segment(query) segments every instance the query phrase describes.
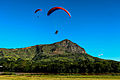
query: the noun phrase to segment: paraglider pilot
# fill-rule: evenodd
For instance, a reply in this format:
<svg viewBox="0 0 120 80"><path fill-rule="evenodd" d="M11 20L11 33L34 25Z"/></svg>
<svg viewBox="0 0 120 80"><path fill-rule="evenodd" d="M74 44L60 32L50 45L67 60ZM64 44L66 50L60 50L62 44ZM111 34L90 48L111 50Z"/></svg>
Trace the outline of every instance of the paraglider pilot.
<svg viewBox="0 0 120 80"><path fill-rule="evenodd" d="M58 30L56 30L55 34L58 34Z"/></svg>

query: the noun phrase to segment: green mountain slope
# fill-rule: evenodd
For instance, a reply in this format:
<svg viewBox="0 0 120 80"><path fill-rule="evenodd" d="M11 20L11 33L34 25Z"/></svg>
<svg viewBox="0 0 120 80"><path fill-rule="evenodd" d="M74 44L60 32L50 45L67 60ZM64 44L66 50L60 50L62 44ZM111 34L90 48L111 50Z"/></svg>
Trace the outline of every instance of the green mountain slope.
<svg viewBox="0 0 120 80"><path fill-rule="evenodd" d="M75 43L74 43L71 41L67 39L65 39L65 40L51 44L42 45L38 45L24 48L10 49L0 48L0 58L4 58L3 57L7 58L11 58L11 57L16 59L20 58L24 60L37 60L44 59L50 57L66 57L71 59L82 60L86 60L95 61L96 59L99 60L99 58L95 58L91 56L86 53L84 48L81 47Z"/></svg>
<svg viewBox="0 0 120 80"><path fill-rule="evenodd" d="M38 45L24 48L13 49L9 49L1 48L0 51L0 67L0 71L25 72L37 72L54 73L114 73L112 72L116 73L120 72L120 62L110 60L106 60L95 57L92 56L86 53L85 49L76 44L71 41L67 39L65 39L65 40L51 44L42 45Z"/></svg>

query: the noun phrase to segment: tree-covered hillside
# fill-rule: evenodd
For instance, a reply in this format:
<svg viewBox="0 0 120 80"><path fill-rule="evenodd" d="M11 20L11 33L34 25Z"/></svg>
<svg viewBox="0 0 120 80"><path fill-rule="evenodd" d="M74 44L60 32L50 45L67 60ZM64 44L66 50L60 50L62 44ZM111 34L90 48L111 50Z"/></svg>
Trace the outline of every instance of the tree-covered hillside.
<svg viewBox="0 0 120 80"><path fill-rule="evenodd" d="M74 43L69 40L65 39L63 41L51 44L42 45L38 45L24 48L14 49L7 49L1 48L0 51L0 71L6 71L23 72L37 72L54 73L114 73L112 72L116 73L120 72L120 63L116 61L100 59L101 58L94 57L90 55L85 52L84 48L81 47Z"/></svg>

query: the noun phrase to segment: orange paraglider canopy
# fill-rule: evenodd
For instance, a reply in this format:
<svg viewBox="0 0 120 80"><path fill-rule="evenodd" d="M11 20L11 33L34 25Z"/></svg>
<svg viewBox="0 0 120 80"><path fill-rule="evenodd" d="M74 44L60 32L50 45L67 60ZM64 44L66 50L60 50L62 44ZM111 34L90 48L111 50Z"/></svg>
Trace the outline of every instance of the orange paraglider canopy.
<svg viewBox="0 0 120 80"><path fill-rule="evenodd" d="M60 9L63 10L71 17L70 13L65 9L61 7L54 7L50 9L47 14L48 16L55 11Z"/></svg>
<svg viewBox="0 0 120 80"><path fill-rule="evenodd" d="M38 9L34 12L37 13L38 11L42 11L42 9Z"/></svg>

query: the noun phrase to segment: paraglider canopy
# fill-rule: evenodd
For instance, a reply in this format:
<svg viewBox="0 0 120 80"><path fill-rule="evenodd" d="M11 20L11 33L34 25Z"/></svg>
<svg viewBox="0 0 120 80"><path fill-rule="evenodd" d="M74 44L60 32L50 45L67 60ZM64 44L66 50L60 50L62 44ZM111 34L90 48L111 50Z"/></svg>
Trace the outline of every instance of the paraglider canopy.
<svg viewBox="0 0 120 80"><path fill-rule="evenodd" d="M38 11L42 11L42 9L38 9L34 12L37 13Z"/></svg>
<svg viewBox="0 0 120 80"><path fill-rule="evenodd" d="M33 13L37 14L38 11L42 11L42 9L38 9ZM36 17L39 18L39 16Z"/></svg>
<svg viewBox="0 0 120 80"><path fill-rule="evenodd" d="M71 17L70 13L65 9L61 7L54 7L50 9L47 14L48 16L55 11L60 9L65 11L69 16L70 17Z"/></svg>

